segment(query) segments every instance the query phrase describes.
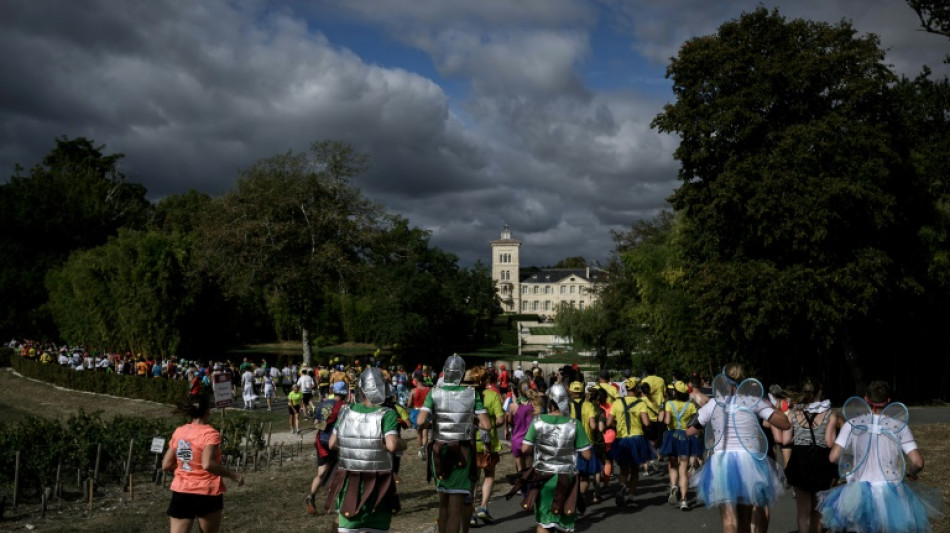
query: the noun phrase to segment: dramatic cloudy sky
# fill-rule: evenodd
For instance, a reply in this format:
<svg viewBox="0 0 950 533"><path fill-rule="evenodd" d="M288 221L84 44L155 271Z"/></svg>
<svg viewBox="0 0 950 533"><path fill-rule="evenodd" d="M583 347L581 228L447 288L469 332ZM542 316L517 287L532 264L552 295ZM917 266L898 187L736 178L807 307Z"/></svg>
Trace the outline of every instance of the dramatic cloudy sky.
<svg viewBox="0 0 950 533"><path fill-rule="evenodd" d="M106 145L108 152L125 152L124 169L132 180L146 184L152 201L192 188L215 195L233 188L239 170L255 160L291 149L303 150L314 140L343 139L372 156L372 170L356 183L370 197L433 233L433 243L460 256L464 264L489 259L488 244L506 223L523 243L522 264L545 265L574 254L603 262L612 247L609 231L655 215L676 186L675 138L655 133L648 125L671 95L664 67L685 39L714 32L719 24L757 6L760 0L353 0L281 2L205 0L3 0L0 9L0 175L5 181L17 163L29 168L51 149L55 136L85 136ZM783 15L835 22L848 17L859 31L878 33L896 71L913 75L925 64L938 67L950 48L946 39L918 31L918 20L903 0L765 0L765 7L779 6Z"/></svg>

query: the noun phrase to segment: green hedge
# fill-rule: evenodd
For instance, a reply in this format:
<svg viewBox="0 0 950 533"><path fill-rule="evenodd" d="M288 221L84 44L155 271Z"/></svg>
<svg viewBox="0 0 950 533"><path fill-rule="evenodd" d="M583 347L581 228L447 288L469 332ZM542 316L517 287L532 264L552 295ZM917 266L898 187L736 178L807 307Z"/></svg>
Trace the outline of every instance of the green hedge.
<svg viewBox="0 0 950 533"><path fill-rule="evenodd" d="M15 353L14 349L8 347L0 348L0 367L7 367L11 366L11 361L14 357Z"/></svg>
<svg viewBox="0 0 950 533"><path fill-rule="evenodd" d="M24 376L36 379L66 388L129 398L140 399L169 404L177 404L188 401L189 385L186 380L173 380L162 378L146 378L96 371L78 371L55 364L44 364L20 357L10 357L10 366Z"/></svg>

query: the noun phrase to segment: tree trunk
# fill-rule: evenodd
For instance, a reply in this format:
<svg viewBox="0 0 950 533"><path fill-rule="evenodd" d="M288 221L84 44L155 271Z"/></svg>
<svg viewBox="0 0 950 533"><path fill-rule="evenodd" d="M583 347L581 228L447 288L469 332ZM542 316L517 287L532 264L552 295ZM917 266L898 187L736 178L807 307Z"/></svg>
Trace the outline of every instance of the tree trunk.
<svg viewBox="0 0 950 533"><path fill-rule="evenodd" d="M850 368L854 387L854 393L858 396L864 396L866 385L864 382L863 372L849 332L845 331L842 342L844 354L844 357Z"/></svg>
<svg viewBox="0 0 950 533"><path fill-rule="evenodd" d="M303 363L308 366L312 366L311 361L312 354L311 353L309 332L306 327L302 327L302 345Z"/></svg>

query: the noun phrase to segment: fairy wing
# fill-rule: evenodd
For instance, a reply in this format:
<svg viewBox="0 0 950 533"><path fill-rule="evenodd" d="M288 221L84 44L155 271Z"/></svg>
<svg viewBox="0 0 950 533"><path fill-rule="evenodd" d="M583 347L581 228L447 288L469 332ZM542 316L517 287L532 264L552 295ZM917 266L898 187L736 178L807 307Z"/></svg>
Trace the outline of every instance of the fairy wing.
<svg viewBox="0 0 950 533"><path fill-rule="evenodd" d="M731 398L733 394L735 383L723 374L719 374L714 379L712 385L712 395L711 399L716 404L713 410L713 414L706 426L704 432L704 445L707 450L713 450L721 440L725 432L729 418L727 415L727 405L732 401Z"/></svg>
<svg viewBox="0 0 950 533"><path fill-rule="evenodd" d="M716 447L723 437L728 420L725 404L721 404L717 401L713 409L713 413L709 421L704 428L704 441L705 449L711 451Z"/></svg>
<svg viewBox="0 0 950 533"><path fill-rule="evenodd" d="M871 408L864 399L857 397L850 397L842 407L842 414L851 426L851 433L840 455L838 464L839 468L839 476L844 477L849 476L862 467L868 455L871 443L871 437L870 430L873 420Z"/></svg>
<svg viewBox="0 0 950 533"><path fill-rule="evenodd" d="M901 448L899 433L907 426L909 419L909 413L907 408L903 403L895 402L887 406L883 411L876 428L878 435L876 444L881 471L887 481L899 481L904 478L906 465L904 455Z"/></svg>
<svg viewBox="0 0 950 533"><path fill-rule="evenodd" d="M743 448L757 460L763 460L767 454L768 448L768 441L757 415L756 411L764 395L764 388L760 382L752 377L745 380L738 386L731 409L733 426L736 436Z"/></svg>

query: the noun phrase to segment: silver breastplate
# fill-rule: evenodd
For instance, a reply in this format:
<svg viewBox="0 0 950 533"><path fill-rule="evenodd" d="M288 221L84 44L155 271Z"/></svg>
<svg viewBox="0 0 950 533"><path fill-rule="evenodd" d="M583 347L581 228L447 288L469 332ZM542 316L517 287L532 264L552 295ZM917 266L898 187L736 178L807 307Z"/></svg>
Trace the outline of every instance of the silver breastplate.
<svg viewBox="0 0 950 533"><path fill-rule="evenodd" d="M540 416L533 421L535 431L534 452L534 467L541 472L572 474L576 472L576 453L575 449L576 423L573 419L567 422L556 424L545 422Z"/></svg>
<svg viewBox="0 0 950 533"><path fill-rule="evenodd" d="M464 441L472 438L473 432L475 397L474 389L466 389L454 391L437 387L432 390L432 397L435 409L434 418L434 439L442 441Z"/></svg>
<svg viewBox="0 0 950 533"><path fill-rule="evenodd" d="M338 440L340 468L344 470L368 472L377 471L391 471L393 467L392 462L392 456L385 447L383 442L382 419L389 408L382 408L371 413L358 413L346 406L340 413L336 431Z"/></svg>

